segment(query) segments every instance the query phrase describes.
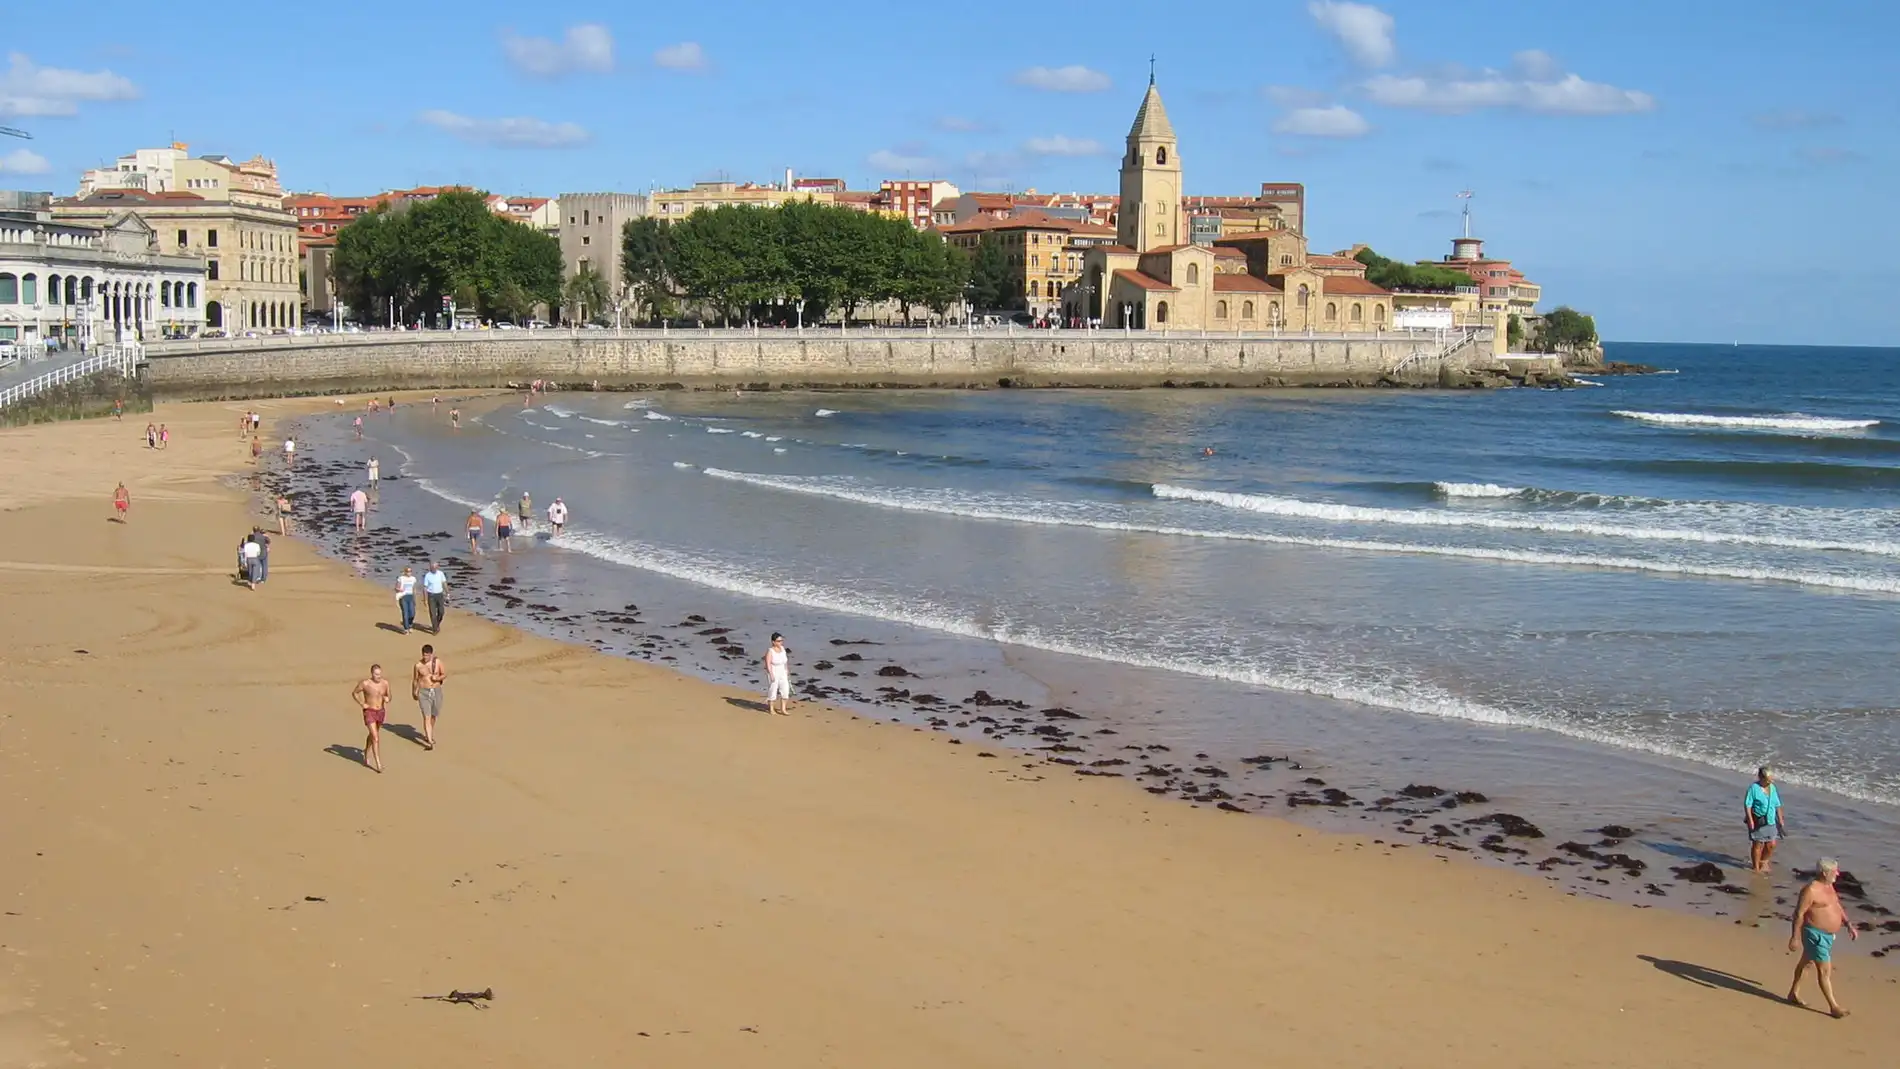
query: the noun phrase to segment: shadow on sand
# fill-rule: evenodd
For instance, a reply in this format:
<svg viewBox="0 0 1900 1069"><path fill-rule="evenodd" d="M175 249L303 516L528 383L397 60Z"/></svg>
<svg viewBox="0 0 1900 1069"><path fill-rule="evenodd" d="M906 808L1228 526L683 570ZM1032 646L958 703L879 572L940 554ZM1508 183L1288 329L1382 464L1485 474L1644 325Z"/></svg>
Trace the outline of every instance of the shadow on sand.
<svg viewBox="0 0 1900 1069"><path fill-rule="evenodd" d="M325 747L325 752L368 768L365 752L359 747L349 746L338 744L333 744Z"/></svg>
<svg viewBox="0 0 1900 1069"><path fill-rule="evenodd" d="M1701 987L1726 990L1741 994L1750 995L1783 1005L1787 1004L1784 998L1763 988L1757 981L1719 970L1691 963L1639 954L1639 959L1649 963L1658 970Z"/></svg>
<svg viewBox="0 0 1900 1069"><path fill-rule="evenodd" d="M754 700L731 697L723 699L733 707L755 712L765 713L770 711L766 703Z"/></svg>

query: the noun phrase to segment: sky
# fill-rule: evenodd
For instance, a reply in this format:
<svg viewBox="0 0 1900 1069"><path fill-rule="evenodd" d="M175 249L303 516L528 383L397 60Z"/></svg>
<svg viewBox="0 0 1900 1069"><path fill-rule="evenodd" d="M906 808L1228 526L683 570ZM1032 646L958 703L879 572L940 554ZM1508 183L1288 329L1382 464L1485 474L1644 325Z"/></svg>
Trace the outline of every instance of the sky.
<svg viewBox="0 0 1900 1069"><path fill-rule="evenodd" d="M1900 68L1889 61L1900 5L1890 2L1718 0L1535 2L1269 0L1128 5L1046 0L1031 10L910 8L852 0L794 5L737 0L705 5L505 4L395 5L336 0L310 15L219 14L153 18L150 5L96 0L81 32L59 4L8 4L0 75L0 125L29 130L32 140L0 137L0 187L73 192L80 172L135 149L184 140L193 152L274 158L286 188L342 195L456 182L509 194L649 190L714 178L782 182L786 167L872 189L885 178L944 178L966 189L1117 192L1117 157L1154 62L1191 195L1249 195L1265 181L1306 184L1310 247L1323 252L1362 242L1401 260L1444 256L1469 188L1473 233L1544 287L1546 309L1564 303L1594 315L1608 340L1887 345L1900 270L1894 207Z"/></svg>

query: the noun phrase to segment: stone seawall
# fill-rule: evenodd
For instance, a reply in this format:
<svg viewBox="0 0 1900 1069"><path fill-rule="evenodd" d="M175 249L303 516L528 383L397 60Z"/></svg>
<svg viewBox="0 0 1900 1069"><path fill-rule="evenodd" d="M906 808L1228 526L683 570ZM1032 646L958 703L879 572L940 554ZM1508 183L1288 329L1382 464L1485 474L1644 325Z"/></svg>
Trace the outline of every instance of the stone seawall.
<svg viewBox="0 0 1900 1069"><path fill-rule="evenodd" d="M1442 343L1434 337L1397 335L1233 338L1070 332L1007 336L981 335L731 333L628 336L588 332L575 335L503 335L403 334L259 340L185 349L153 345L145 375L155 391L172 399L206 399L408 388L493 387L539 378L570 385L589 382L621 388L710 388L739 385L764 388L919 387L1376 385L1402 367L1406 382L1437 383L1442 364L1458 371L1487 359L1488 344L1468 344L1441 362Z"/></svg>

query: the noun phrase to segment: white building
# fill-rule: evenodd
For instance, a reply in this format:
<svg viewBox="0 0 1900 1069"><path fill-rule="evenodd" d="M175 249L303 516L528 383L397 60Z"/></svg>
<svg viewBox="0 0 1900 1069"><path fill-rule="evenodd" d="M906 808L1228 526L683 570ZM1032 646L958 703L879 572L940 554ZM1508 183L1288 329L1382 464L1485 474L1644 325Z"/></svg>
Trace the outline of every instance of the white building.
<svg viewBox="0 0 1900 1069"><path fill-rule="evenodd" d="M160 253L157 234L137 216L127 215L102 228L54 221L46 207L47 195L0 194L0 343L66 347L88 346L196 335L204 326L206 264L203 258Z"/></svg>

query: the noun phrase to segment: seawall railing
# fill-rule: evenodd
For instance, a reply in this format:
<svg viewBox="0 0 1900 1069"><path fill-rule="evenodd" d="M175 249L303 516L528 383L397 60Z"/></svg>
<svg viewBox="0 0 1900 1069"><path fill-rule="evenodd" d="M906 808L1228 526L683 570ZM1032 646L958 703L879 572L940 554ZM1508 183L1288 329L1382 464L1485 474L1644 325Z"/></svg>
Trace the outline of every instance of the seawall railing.
<svg viewBox="0 0 1900 1069"><path fill-rule="evenodd" d="M141 348L135 345L103 347L93 354L80 360L41 374L0 390L0 408L19 403L55 387L105 372L116 372L124 378L135 375L142 356Z"/></svg>

